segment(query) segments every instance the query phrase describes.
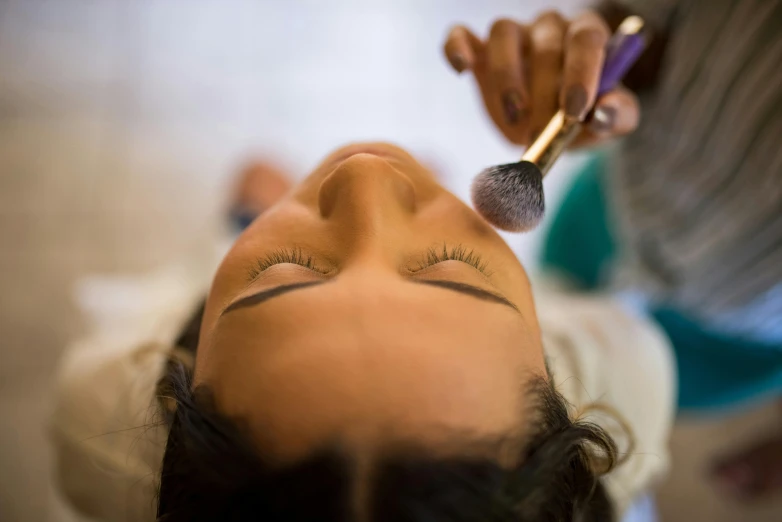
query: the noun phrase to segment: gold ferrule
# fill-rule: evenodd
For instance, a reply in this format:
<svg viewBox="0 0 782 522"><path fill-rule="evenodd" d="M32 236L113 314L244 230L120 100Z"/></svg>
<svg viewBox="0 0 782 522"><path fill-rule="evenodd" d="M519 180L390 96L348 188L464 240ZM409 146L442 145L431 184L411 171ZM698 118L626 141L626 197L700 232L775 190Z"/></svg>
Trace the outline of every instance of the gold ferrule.
<svg viewBox="0 0 782 522"><path fill-rule="evenodd" d="M528 161L537 165L540 169L542 174L546 174L556 160L572 141L581 129L581 125L578 120L567 118L561 109L555 114L536 140L532 143L522 157L522 161Z"/></svg>

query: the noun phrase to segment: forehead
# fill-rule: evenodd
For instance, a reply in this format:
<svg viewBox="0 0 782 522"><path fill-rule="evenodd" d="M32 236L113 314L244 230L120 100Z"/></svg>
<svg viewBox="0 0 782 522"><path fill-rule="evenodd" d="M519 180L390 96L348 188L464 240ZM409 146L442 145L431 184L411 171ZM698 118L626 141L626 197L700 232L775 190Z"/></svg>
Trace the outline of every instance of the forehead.
<svg viewBox="0 0 782 522"><path fill-rule="evenodd" d="M255 310L241 310L225 318L217 328L206 359L200 362L197 380L211 384L220 404L230 414L246 418L278 446L302 450L329 437L382 439L389 426L423 437L441 431L437 426L469 431L492 431L506 428L518 418L521 383L529 355L538 352L525 344L532 342L514 312L495 313L500 306L456 296L433 307L426 299L439 295L438 289L422 288L419 297L411 303L388 296L363 303L343 303L339 293L325 286L286 296ZM466 307L460 310L458 300Z"/></svg>

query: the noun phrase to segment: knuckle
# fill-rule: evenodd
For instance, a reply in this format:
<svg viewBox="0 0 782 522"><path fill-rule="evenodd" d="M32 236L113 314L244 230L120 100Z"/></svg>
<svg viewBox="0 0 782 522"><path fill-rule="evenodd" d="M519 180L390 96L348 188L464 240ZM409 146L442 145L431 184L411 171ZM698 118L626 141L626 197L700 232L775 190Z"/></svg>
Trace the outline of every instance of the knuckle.
<svg viewBox="0 0 782 522"><path fill-rule="evenodd" d="M535 24L549 24L564 25L565 21L562 15L558 11L554 10L546 10L539 15L536 19Z"/></svg>
<svg viewBox="0 0 782 522"><path fill-rule="evenodd" d="M512 20L505 18L497 20L493 23L490 29L490 37L500 37L508 35L513 33L516 28L516 23Z"/></svg>
<svg viewBox="0 0 782 522"><path fill-rule="evenodd" d="M463 25L456 25L450 28L448 35L448 41L460 41L466 39L469 33L469 29Z"/></svg>
<svg viewBox="0 0 782 522"><path fill-rule="evenodd" d="M608 34L611 32L607 22L603 16L598 12L594 10L586 10L580 18L584 20L593 25L598 26L605 30Z"/></svg>
<svg viewBox="0 0 782 522"><path fill-rule="evenodd" d="M594 25L581 25L573 28L570 32L569 38L570 44L580 48L593 49L601 49L606 45L608 38L608 31Z"/></svg>

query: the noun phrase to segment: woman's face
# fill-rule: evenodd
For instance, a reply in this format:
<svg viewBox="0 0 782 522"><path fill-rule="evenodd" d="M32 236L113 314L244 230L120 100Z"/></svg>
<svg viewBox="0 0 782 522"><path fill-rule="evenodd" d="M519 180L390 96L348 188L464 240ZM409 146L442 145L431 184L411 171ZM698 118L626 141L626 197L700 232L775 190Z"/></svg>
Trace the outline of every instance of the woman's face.
<svg viewBox="0 0 782 522"><path fill-rule="evenodd" d="M219 268L207 301L196 365L195 384L209 384L223 413L242 418L262 446L283 459L296 459L328 442L369 449L404 440L440 445L457 433L482 436L504 434L523 426L525 407L524 384L532 374L545 375L542 347L529 284L525 271L507 245L480 217L435 181L434 176L405 151L385 143L347 146L333 153L287 197L260 216L239 238Z"/></svg>

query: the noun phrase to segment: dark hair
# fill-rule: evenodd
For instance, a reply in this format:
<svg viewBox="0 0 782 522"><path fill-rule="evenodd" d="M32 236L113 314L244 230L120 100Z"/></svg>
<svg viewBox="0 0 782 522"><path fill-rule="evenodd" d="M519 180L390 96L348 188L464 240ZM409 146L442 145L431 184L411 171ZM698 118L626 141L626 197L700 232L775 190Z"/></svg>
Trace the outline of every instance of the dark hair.
<svg viewBox="0 0 782 522"><path fill-rule="evenodd" d="M353 490L357 468L350 454L331 446L315 452L305 460L282 468L269 463L251 440L241 422L218 413L209 387L192 388L192 373L184 363L171 361L159 395L169 401L166 416L170 429L162 465L157 510L158 521L173 522L227 521L412 522L549 522L606 522L614 519L613 510L597 473L609 471L616 464L617 446L602 428L590 423L571 421L565 399L544 378L533 379L530 392L536 399L533 433L523 444L514 467L503 467L493 459L479 456L433 457L422 448L393 452L378 459L372 470L367 496L357 503ZM595 470L600 459L603 470Z"/></svg>

